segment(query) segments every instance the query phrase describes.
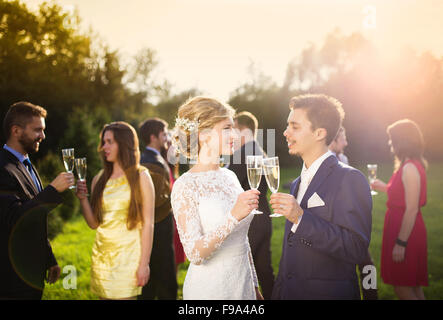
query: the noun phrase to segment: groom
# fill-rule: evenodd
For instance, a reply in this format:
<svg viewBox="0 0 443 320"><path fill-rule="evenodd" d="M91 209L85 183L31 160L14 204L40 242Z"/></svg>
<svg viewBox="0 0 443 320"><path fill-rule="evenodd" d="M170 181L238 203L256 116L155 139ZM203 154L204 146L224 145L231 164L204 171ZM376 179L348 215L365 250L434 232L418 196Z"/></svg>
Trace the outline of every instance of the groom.
<svg viewBox="0 0 443 320"><path fill-rule="evenodd" d="M344 117L344 112L339 101L326 95L314 94L293 97L289 104L290 110L284 135L287 141L290 155L300 155L304 162L303 168L300 176L291 183L290 194L277 193L272 195L270 203L274 211L283 214L286 218L284 241L278 276L273 291L272 299L360 299L359 285L355 266L365 259L370 241L372 218L371 219L372 202L369 186L365 177L361 172L338 161L336 157L328 150L328 146L336 135Z"/></svg>

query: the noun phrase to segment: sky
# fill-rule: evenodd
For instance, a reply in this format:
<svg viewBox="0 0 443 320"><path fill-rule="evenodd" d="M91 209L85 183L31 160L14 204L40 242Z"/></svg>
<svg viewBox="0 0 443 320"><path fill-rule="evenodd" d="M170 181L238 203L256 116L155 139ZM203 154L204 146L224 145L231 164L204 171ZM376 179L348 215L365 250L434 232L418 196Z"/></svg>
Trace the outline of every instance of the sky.
<svg viewBox="0 0 443 320"><path fill-rule="evenodd" d="M203 92L227 101L231 92L249 79L247 69L251 62L278 84L282 83L288 63L311 43L321 46L327 34L338 27L345 36L359 31L387 54L408 45L418 52L429 51L439 57L443 57L443 0L211 0L52 0L68 10L77 9L82 20L81 27L85 30L91 27L111 49L118 49L123 58L133 55L142 48L148 47L156 51L159 62L157 77L164 78L171 82L176 93L196 86ZM24 0L28 7L34 9L44 0Z"/></svg>

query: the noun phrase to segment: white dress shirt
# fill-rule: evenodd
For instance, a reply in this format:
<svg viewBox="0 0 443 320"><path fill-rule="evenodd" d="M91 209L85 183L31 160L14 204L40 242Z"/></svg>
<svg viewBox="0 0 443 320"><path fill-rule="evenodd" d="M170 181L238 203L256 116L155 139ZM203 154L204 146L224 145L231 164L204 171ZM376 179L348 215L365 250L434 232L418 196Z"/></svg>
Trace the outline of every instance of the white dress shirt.
<svg viewBox="0 0 443 320"><path fill-rule="evenodd" d="M312 180L317 172L323 161L333 154L329 149L327 152L318 158L313 162L309 168L306 167L304 162L300 178L301 179L296 200L300 206L300 204ZM294 223L291 229L291 231L295 233L300 223L303 216L301 216L296 224Z"/></svg>

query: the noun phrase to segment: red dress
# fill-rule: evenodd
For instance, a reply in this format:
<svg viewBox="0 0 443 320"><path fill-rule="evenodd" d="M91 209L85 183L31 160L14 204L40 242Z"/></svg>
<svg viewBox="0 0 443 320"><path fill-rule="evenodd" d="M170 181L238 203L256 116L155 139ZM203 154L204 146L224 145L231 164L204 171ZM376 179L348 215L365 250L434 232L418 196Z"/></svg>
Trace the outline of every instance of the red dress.
<svg viewBox="0 0 443 320"><path fill-rule="evenodd" d="M392 176L387 186L387 211L385 217L382 246L381 263L381 276L384 282L391 285L412 287L419 286L428 286L427 257L427 238L425 226L420 208L426 204L426 175L425 170L420 161L414 160L407 160ZM392 255L395 242L398 237L404 213L406 208L405 201L405 193L402 178L403 166L409 162L413 163L418 169L420 176L420 186L419 209L413 229L407 241L407 245L405 253L405 258L400 264L393 261Z"/></svg>

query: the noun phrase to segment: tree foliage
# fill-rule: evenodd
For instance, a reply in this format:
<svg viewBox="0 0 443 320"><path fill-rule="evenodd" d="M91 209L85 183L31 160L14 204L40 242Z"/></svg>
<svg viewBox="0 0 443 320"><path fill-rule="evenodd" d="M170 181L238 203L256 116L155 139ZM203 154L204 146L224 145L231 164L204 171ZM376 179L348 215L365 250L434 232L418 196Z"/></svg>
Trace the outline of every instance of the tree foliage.
<svg viewBox="0 0 443 320"><path fill-rule="evenodd" d="M294 159L289 157L282 133L286 125L286 120L289 113L288 105L289 99L293 96L306 93L324 93L341 100L346 113L344 125L347 130L349 145L345 151L354 164L391 160L386 129L388 125L399 119L408 118L417 122L423 131L426 147L425 156L431 159L443 159L443 149L438 141L443 135L441 123L443 116L443 59L436 58L429 52L417 53L406 47L389 60L386 54L361 35L356 33L346 36L337 29L327 35L322 46L309 45L288 64L286 75L281 87L263 80L267 77L263 75L234 90L229 102L238 109L250 111L256 115L259 121L259 128L276 128L276 153L281 157L281 163L288 165L294 163Z"/></svg>

